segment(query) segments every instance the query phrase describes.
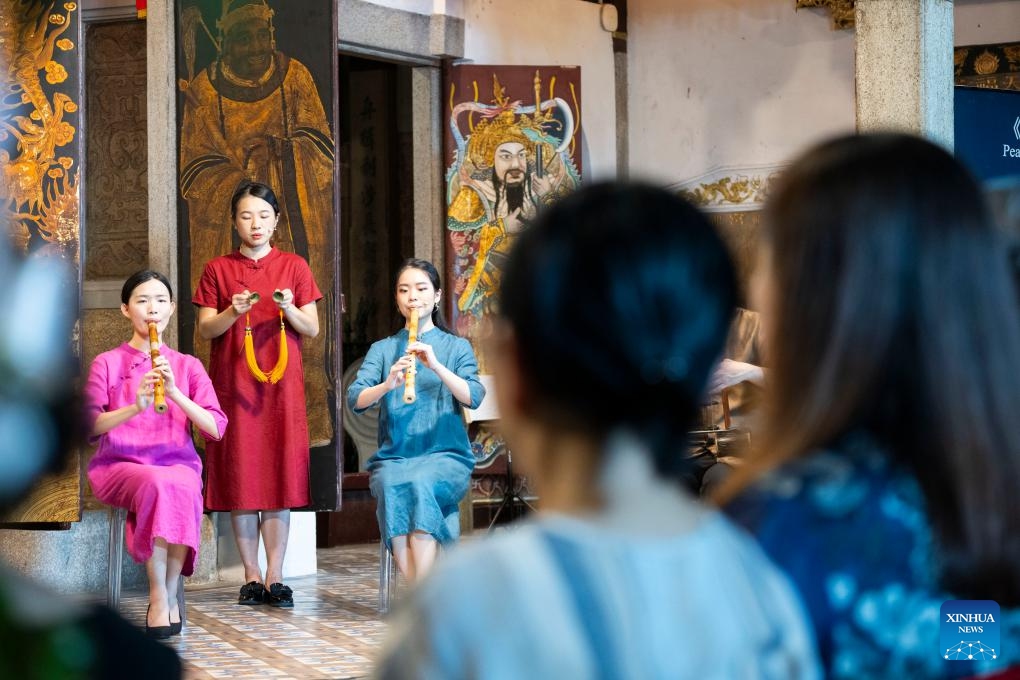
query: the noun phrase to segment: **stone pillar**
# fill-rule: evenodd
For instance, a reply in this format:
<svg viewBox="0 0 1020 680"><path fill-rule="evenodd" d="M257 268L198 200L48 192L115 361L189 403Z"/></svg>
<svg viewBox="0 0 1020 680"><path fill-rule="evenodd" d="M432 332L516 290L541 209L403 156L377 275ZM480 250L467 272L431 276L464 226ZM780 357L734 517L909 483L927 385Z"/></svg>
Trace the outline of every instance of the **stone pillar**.
<svg viewBox="0 0 1020 680"><path fill-rule="evenodd" d="M857 0L855 10L856 32L856 109L857 127L861 132L885 129L897 129L919 134L951 150L953 146L953 2L949 0Z"/></svg>
<svg viewBox="0 0 1020 680"><path fill-rule="evenodd" d="M445 211L443 175L443 142L441 118L441 79L440 69L435 67L418 67L411 70L412 134L414 229L414 256L432 261L442 272L444 259Z"/></svg>
<svg viewBox="0 0 1020 680"><path fill-rule="evenodd" d="M170 0L149 0L146 19L148 180L148 250L150 267L165 274L176 285L178 280L177 177L177 139L174 2ZM166 342L174 347L178 344L177 324L171 324L166 331ZM178 300L178 304L190 304L190 300Z"/></svg>

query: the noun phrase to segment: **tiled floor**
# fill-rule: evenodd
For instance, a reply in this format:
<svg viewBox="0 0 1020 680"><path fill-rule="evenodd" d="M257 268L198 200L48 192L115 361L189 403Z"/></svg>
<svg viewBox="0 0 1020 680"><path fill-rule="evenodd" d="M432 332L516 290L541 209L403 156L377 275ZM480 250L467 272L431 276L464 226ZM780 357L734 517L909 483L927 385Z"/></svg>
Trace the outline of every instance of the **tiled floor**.
<svg viewBox="0 0 1020 680"><path fill-rule="evenodd" d="M187 625L182 635L170 642L186 663L186 678L193 680L212 678L354 678L367 676L386 628L378 611L378 543L319 550L317 575L287 580L294 591L295 606L290 611L266 606L241 606L236 604L238 584L187 589ZM147 596L139 592L124 594L120 610L126 617L143 626Z"/></svg>

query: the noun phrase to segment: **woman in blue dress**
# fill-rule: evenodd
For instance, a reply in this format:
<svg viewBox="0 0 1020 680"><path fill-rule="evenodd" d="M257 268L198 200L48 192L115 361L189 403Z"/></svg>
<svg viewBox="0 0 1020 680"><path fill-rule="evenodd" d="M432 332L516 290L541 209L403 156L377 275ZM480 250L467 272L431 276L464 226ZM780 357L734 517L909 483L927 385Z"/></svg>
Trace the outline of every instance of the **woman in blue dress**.
<svg viewBox="0 0 1020 680"><path fill-rule="evenodd" d="M409 320L415 308L420 318L416 342L409 343L409 327L373 344L346 396L356 413L379 403L379 449L369 462L370 488L376 500L380 533L390 549L401 574L411 581L421 578L433 564L439 545L452 543L459 535L458 504L468 490L474 459L462 417L462 407L478 408L486 391L478 378L478 363L469 342L446 331L440 307L442 293L438 271L429 261L409 258L400 268L396 283L396 304L402 316ZM416 400L405 404L403 386L413 358L416 362Z"/></svg>

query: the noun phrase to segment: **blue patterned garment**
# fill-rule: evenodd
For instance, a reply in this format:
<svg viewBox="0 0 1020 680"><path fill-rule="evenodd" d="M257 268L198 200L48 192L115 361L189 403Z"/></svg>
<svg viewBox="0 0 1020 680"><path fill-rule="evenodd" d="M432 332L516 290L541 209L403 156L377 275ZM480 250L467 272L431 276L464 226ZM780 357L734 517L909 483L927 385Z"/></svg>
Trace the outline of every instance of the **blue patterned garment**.
<svg viewBox="0 0 1020 680"><path fill-rule="evenodd" d="M419 362L416 377L416 402L404 404L402 388L392 390L379 400L379 450L369 461L370 489L377 502L377 513L381 532L387 543L395 536L405 535L417 530L428 532L443 544L455 541L459 534L458 503L467 491L475 459L470 447L462 415L462 406L434 372ZM486 391L478 378L477 360L468 341L435 328L419 334L419 341L432 346L439 362L468 383L472 409L479 406ZM355 408L358 396L364 389L381 383L389 373L390 368L405 352L408 342L408 330L403 330L373 344L347 394L350 406L357 412L364 411Z"/></svg>
<svg viewBox="0 0 1020 680"><path fill-rule="evenodd" d="M769 475L726 508L731 517L755 534L768 555L784 570L798 589L813 624L821 658L830 678L955 678L995 671L1020 662L1020 609L1002 608L1000 646L1003 654L996 661L946 662L939 654L940 608L945 600L958 599L938 588L938 559L922 493L913 475L893 462L865 436L850 437L839 451L822 451L789 464Z"/></svg>

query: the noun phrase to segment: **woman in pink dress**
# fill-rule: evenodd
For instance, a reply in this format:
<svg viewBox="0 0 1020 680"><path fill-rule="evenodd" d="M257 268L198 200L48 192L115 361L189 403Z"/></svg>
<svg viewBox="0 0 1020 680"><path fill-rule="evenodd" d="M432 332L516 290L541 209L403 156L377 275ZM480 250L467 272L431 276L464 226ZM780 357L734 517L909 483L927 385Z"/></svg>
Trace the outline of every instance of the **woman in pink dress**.
<svg viewBox="0 0 1020 680"><path fill-rule="evenodd" d="M149 604L145 631L153 637L165 638L182 631L177 601L178 576L192 574L199 545L202 513L202 466L193 442L191 424L197 426L204 437L214 441L223 435L227 422L208 376L197 358L174 351L160 342L158 359L151 360L149 322L155 322L160 339L175 309L171 287L164 274L147 270L132 275L123 285L121 311L131 322L133 334L129 341L96 357L92 364L84 394L92 440L100 443L87 469L94 495L106 504L127 509L126 541L129 554L138 562L145 562L149 583ZM159 414L154 408L155 385L161 378L167 411Z"/></svg>
<svg viewBox="0 0 1020 680"><path fill-rule="evenodd" d="M200 336L211 340L210 373L220 399L233 424L226 437L207 446L206 508L216 511L229 511L246 578L237 602L248 605L266 603L278 607L293 607L292 589L283 584L283 566L289 532L290 509L310 504L308 483L309 445L301 348L303 337L315 337L320 330L316 302L322 297L306 261L300 256L274 248L270 242L279 221L280 207L272 189L261 183L245 183L236 190L231 201L231 214L241 242L240 250L214 259L206 265L193 298ZM265 545L267 566L264 577L257 559L260 534Z"/></svg>

